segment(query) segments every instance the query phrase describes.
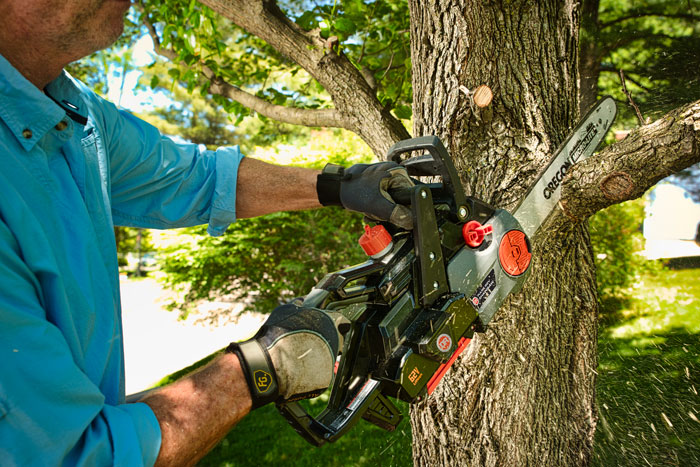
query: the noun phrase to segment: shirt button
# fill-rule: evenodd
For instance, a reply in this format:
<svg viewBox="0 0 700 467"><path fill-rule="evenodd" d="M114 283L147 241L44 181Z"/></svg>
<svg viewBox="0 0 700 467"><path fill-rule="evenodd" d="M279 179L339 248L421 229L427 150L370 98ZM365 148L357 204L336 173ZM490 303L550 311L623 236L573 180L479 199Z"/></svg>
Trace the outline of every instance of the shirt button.
<svg viewBox="0 0 700 467"><path fill-rule="evenodd" d="M61 120L55 127L55 129L59 131L62 131L67 128L68 124L65 120Z"/></svg>
<svg viewBox="0 0 700 467"><path fill-rule="evenodd" d="M22 136L26 139L31 139L33 135L33 132L29 129L24 129L22 132Z"/></svg>

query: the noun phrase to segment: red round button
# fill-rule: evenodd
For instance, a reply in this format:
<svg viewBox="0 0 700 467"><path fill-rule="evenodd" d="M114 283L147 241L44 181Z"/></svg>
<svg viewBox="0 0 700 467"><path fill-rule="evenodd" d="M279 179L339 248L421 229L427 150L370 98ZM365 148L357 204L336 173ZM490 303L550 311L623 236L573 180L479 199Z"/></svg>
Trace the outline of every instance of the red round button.
<svg viewBox="0 0 700 467"><path fill-rule="evenodd" d="M499 258L501 266L506 273L512 276L518 276L524 273L528 268L532 257L526 235L522 231L516 230L511 230L505 234L499 247Z"/></svg>

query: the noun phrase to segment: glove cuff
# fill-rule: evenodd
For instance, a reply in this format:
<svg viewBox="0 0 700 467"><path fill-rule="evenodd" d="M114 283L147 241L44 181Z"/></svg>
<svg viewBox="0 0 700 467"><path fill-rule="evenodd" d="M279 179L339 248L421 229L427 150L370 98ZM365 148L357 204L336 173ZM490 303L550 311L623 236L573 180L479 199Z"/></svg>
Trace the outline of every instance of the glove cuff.
<svg viewBox="0 0 700 467"><path fill-rule="evenodd" d="M345 168L339 165L329 163L324 168L322 172L317 177L317 182L316 186L318 199L323 206L342 206L340 198L340 186L345 174Z"/></svg>
<svg viewBox="0 0 700 467"><path fill-rule="evenodd" d="M227 347L226 352L237 354L250 391L252 400L252 410L277 400L279 396L279 389L276 374L270 361L267 351L255 340L251 340L239 343L232 343Z"/></svg>

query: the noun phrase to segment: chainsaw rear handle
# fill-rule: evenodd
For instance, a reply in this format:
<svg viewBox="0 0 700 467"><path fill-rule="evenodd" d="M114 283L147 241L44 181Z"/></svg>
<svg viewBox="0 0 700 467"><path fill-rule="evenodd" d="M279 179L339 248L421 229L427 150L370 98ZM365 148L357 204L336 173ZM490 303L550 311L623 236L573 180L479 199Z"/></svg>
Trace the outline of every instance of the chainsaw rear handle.
<svg viewBox="0 0 700 467"><path fill-rule="evenodd" d="M459 177L452 161L445 147L437 136L425 136L404 140L397 143L388 150L387 158L404 166L410 175L419 176L428 176L441 175L443 186L449 197L453 200L455 213L460 221L464 220L468 214L464 209L467 205L466 196ZM414 151L428 151L429 155L416 156L402 161L400 155ZM404 200L395 198L397 202L404 204Z"/></svg>

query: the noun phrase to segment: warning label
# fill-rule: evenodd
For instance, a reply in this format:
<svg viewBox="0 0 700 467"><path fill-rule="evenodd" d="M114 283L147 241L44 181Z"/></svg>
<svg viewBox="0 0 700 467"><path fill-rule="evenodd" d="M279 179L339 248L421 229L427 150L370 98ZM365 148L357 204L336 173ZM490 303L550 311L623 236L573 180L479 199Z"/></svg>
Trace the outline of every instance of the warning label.
<svg viewBox="0 0 700 467"><path fill-rule="evenodd" d="M478 311L482 305L496 288L496 283L495 270L492 269L483 281L476 291L475 294L470 297L470 301L474 307Z"/></svg>

